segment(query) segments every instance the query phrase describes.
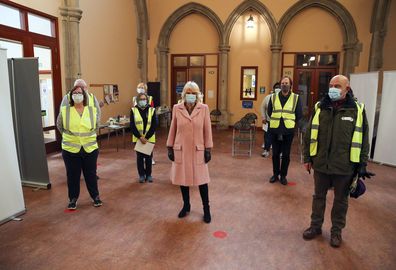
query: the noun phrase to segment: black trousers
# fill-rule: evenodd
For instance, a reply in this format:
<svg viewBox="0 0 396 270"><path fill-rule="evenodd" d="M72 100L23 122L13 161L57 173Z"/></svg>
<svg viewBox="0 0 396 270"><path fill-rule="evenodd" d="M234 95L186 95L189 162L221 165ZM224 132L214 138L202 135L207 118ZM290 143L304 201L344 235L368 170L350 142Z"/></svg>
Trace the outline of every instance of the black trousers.
<svg viewBox="0 0 396 270"><path fill-rule="evenodd" d="M206 207L210 206L209 205L209 199L208 188L208 184L202 184L204 185L199 185L199 189L203 206ZM186 207L190 206L190 205L189 186L180 186L181 191L184 205L184 207Z"/></svg>
<svg viewBox="0 0 396 270"><path fill-rule="evenodd" d="M290 155L291 147L294 135L295 134L290 134L284 135L283 134L281 139L278 134L271 134L272 148L273 175L278 176L285 177L287 176L288 168L290 161ZM282 152L282 161L280 161L280 155Z"/></svg>
<svg viewBox="0 0 396 270"><path fill-rule="evenodd" d="M79 198L80 190L80 184L81 170L83 173L87 189L92 199L98 198L99 194L96 175L97 165L97 160L99 152L97 149L90 153L85 152L82 147L79 153L73 153L63 150L62 151L62 156L64 160L65 165L67 174L68 194L70 200Z"/></svg>
<svg viewBox="0 0 396 270"><path fill-rule="evenodd" d="M334 233L341 233L341 230L345 227L346 221L346 217L348 206L348 202L349 190L352 180L352 175L348 176L340 175L333 175L325 174L320 172L314 171L315 190L313 196L311 220L311 227L317 228L321 228L324 220L324 216L326 205L326 196L328 191L330 187L334 187L334 197L333 206L331 212L331 219L332 223L331 232Z"/></svg>
<svg viewBox="0 0 396 270"><path fill-rule="evenodd" d="M144 177L151 176L152 170L152 154L150 155L146 155L142 153L136 151L138 173L140 177Z"/></svg>

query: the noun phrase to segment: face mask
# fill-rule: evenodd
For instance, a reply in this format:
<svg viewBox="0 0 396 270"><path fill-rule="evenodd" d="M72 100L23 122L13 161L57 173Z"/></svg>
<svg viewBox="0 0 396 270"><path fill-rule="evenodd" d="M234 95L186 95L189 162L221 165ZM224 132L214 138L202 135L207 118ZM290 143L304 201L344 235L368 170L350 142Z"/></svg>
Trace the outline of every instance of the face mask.
<svg viewBox="0 0 396 270"><path fill-rule="evenodd" d="M147 100L139 100L138 103L139 107L143 107L142 108L146 106L147 104Z"/></svg>
<svg viewBox="0 0 396 270"><path fill-rule="evenodd" d="M195 103L197 98L195 94L186 94L185 98L187 103L193 104L194 103Z"/></svg>
<svg viewBox="0 0 396 270"><path fill-rule="evenodd" d="M74 94L73 93L72 98L75 104L76 102L77 104L83 102L84 98L83 94Z"/></svg>
<svg viewBox="0 0 396 270"><path fill-rule="evenodd" d="M288 85L281 85L281 90L283 93L287 93L290 89L290 86Z"/></svg>
<svg viewBox="0 0 396 270"><path fill-rule="evenodd" d="M275 88L274 90L275 94L277 94L282 90L279 88Z"/></svg>
<svg viewBox="0 0 396 270"><path fill-rule="evenodd" d="M140 93L145 93L145 89L143 88L137 88L137 93L142 94Z"/></svg>
<svg viewBox="0 0 396 270"><path fill-rule="evenodd" d="M340 99L341 97L341 90L337 88L333 87L329 88L329 90L328 95L332 101L336 101Z"/></svg>

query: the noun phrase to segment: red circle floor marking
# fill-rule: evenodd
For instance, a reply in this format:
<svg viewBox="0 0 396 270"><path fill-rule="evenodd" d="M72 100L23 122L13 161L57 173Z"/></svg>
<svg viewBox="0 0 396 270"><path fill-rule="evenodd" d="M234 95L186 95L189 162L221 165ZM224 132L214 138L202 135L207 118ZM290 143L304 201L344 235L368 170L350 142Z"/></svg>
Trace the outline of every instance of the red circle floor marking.
<svg viewBox="0 0 396 270"><path fill-rule="evenodd" d="M66 210L65 208L64 213L72 213L77 212L77 210L67 209Z"/></svg>
<svg viewBox="0 0 396 270"><path fill-rule="evenodd" d="M294 186L298 183L294 182L288 182L288 185L290 186Z"/></svg>
<svg viewBox="0 0 396 270"><path fill-rule="evenodd" d="M214 237L218 238L223 239L227 237L227 233L223 231L217 231L213 233Z"/></svg>

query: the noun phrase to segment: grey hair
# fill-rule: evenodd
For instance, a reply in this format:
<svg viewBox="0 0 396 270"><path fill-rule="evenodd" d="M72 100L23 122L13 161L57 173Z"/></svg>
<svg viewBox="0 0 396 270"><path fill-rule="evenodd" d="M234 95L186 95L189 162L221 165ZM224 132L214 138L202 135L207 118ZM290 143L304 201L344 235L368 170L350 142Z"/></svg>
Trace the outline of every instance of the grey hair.
<svg viewBox="0 0 396 270"><path fill-rule="evenodd" d="M200 90L198 84L193 81L188 81L185 85L182 92L181 96L182 100L182 102L185 102L185 99L186 91L190 89L197 93L197 103L202 103L202 98L203 96Z"/></svg>
<svg viewBox="0 0 396 270"><path fill-rule="evenodd" d="M87 86L86 82L82 79L77 79L76 81L75 79L74 86L78 86L82 88L84 91L87 87Z"/></svg>

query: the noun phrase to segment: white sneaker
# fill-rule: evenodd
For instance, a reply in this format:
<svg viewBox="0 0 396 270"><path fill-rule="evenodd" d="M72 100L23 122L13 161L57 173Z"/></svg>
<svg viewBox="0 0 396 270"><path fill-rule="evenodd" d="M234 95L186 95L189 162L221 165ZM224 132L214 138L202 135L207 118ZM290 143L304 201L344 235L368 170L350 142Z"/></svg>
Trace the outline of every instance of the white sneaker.
<svg viewBox="0 0 396 270"><path fill-rule="evenodd" d="M265 147L264 142L261 147L262 148L264 149Z"/></svg>
<svg viewBox="0 0 396 270"><path fill-rule="evenodd" d="M156 163L153 158L152 160L152 165L155 165Z"/></svg>
<svg viewBox="0 0 396 270"><path fill-rule="evenodd" d="M261 157L268 157L270 155L269 152L270 151L265 150L264 151L261 155L263 156Z"/></svg>

